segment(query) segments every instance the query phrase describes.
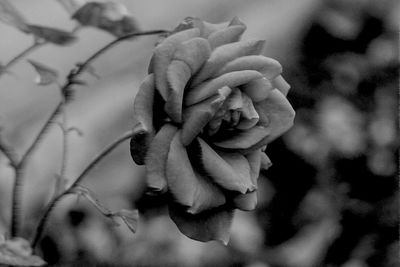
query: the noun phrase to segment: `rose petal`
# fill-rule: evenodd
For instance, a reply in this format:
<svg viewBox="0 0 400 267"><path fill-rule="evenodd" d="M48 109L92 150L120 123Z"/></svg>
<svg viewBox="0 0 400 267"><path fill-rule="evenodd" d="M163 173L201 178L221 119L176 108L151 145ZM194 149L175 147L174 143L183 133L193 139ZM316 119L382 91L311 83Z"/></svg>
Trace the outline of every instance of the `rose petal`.
<svg viewBox="0 0 400 267"><path fill-rule="evenodd" d="M240 153L246 153L252 150L255 150L254 146L269 136L271 129L260 126L257 125L250 129L245 131L240 131L235 135L229 138L225 139L221 141L216 141L212 143L221 148L240 151Z"/></svg>
<svg viewBox="0 0 400 267"><path fill-rule="evenodd" d="M178 60L173 60L168 67L167 74L167 78L170 89L165 106L165 111L173 121L177 123L181 123L182 119L182 110L184 90L186 85L189 80L191 76L191 71L189 67L185 62Z"/></svg>
<svg viewBox="0 0 400 267"><path fill-rule="evenodd" d="M210 43L204 38L194 38L184 42L179 46L174 55L174 60L180 60L186 63L190 68L192 74L196 73L204 63L209 57L211 53Z"/></svg>
<svg viewBox="0 0 400 267"><path fill-rule="evenodd" d="M218 89L227 86L231 88L236 87L249 82L253 80L263 78L262 74L256 71L250 70L245 70L241 71L227 73L209 81L204 82L196 87L189 90L185 96L185 105L191 105L195 103L199 102L215 94Z"/></svg>
<svg viewBox="0 0 400 267"><path fill-rule="evenodd" d="M153 132L149 132L147 128L140 122L138 122L134 127L133 132L134 130L134 133L130 141L130 151L132 158L136 164L140 165L144 165L145 163L145 159L150 143L153 138L154 134Z"/></svg>
<svg viewBox="0 0 400 267"><path fill-rule="evenodd" d="M189 208L187 211L194 214L205 210L223 205L225 202L225 197L221 190L206 177L203 177L194 171L188 156L186 149L180 141L180 131L175 134L175 135L171 143L167 161L166 171L167 175L168 188L176 202Z"/></svg>
<svg viewBox="0 0 400 267"><path fill-rule="evenodd" d="M256 103L255 102L255 107L260 117L259 124L264 126L269 130L270 134L256 146L260 147L272 141L281 135L285 132L292 127L295 115L295 112L290 104L286 98L278 89L273 89L266 100Z"/></svg>
<svg viewBox="0 0 400 267"><path fill-rule="evenodd" d="M258 201L257 195L257 191L253 191L245 194L237 194L237 195L233 197L232 202L235 207L244 211L250 211L255 209Z"/></svg>
<svg viewBox="0 0 400 267"><path fill-rule="evenodd" d="M240 153L221 153L219 154L215 151L205 142L201 138L197 138L201 149L201 159L204 169L211 177L215 183L227 190L236 191L243 193L255 190L255 185L251 181L248 162Z"/></svg>
<svg viewBox="0 0 400 267"><path fill-rule="evenodd" d="M229 26L237 25L241 25L246 27L246 25L236 16L230 21Z"/></svg>
<svg viewBox="0 0 400 267"><path fill-rule="evenodd" d="M138 92L135 97L134 104L134 115L137 120L142 124L143 128L150 132L154 131L153 126L153 114L154 92L154 75L150 73L145 79L140 86Z"/></svg>
<svg viewBox="0 0 400 267"><path fill-rule="evenodd" d="M241 90L245 93L255 102L259 102L267 98L269 93L274 88L270 81L265 78L255 80L251 81L243 86L242 86Z"/></svg>
<svg viewBox="0 0 400 267"><path fill-rule="evenodd" d="M210 44L212 49L214 49L222 45L239 41L240 38L243 33L246 29L246 27L242 25L237 25L235 26L231 26L217 31L212 33L208 38L208 40Z"/></svg>
<svg viewBox="0 0 400 267"><path fill-rule="evenodd" d="M196 86L202 82L215 75L218 71L228 63L236 58L251 55L256 55L260 53L263 48L265 41L261 40L256 40L254 41L238 42L226 44L218 47L211 53L210 58L206 62L199 72L193 79L192 86Z"/></svg>
<svg viewBox="0 0 400 267"><path fill-rule="evenodd" d="M282 68L281 64L277 61L271 58L260 55L250 55L248 56L243 56L235 59L228 63L216 72L214 76L219 76L225 73L234 71L247 70L255 70L263 74L266 79L271 79L277 76L282 72Z"/></svg>
<svg viewBox="0 0 400 267"><path fill-rule="evenodd" d="M257 185L257 181L259 176L261 165L261 154L265 154L264 155L266 154L262 152L261 149L259 149L246 154L245 156L249 163L251 177L253 184Z"/></svg>
<svg viewBox="0 0 400 267"><path fill-rule="evenodd" d="M272 165L272 163L268 156L264 153L262 153L261 156L261 164L260 169L265 170L269 169Z"/></svg>
<svg viewBox="0 0 400 267"><path fill-rule="evenodd" d="M230 230L234 215L234 211L231 209L223 207L206 211L195 215L186 213L183 209L175 205L169 205L169 213L171 218L183 234L192 239L204 242L214 240L218 240L222 242L226 245L229 242Z"/></svg>
<svg viewBox="0 0 400 267"><path fill-rule="evenodd" d="M168 96L167 71L169 65L173 58L177 45L182 43L188 40L199 36L200 30L196 28L183 31L181 31L171 35L164 40L155 48L153 56L151 60L151 68L149 69L149 73L155 73L155 81L157 90L159 91L164 100L167 100Z"/></svg>
<svg viewBox="0 0 400 267"><path fill-rule="evenodd" d="M166 168L167 158L170 146L171 141L178 129L174 126L170 124L165 124L155 136L151 143L145 160L147 180L147 185L149 192L155 194L163 193L167 190L166 173Z"/></svg>
<svg viewBox="0 0 400 267"><path fill-rule="evenodd" d="M281 75L278 76L272 80L272 84L274 88L278 89L284 96L287 96L287 94L291 87Z"/></svg>
<svg viewBox="0 0 400 267"><path fill-rule="evenodd" d="M184 112L184 122L182 130L181 140L184 146L189 145L193 140L203 129L210 121L223 104L227 96L231 91L230 87L225 87L220 90L218 94L207 99L197 104L187 107Z"/></svg>
<svg viewBox="0 0 400 267"><path fill-rule="evenodd" d="M253 102L245 93L242 93L242 101L243 105L242 106L239 110L241 113L241 119L239 123L236 127L238 129L243 130L247 130L255 126L257 123L259 119L259 114L258 116L257 112L254 107Z"/></svg>
<svg viewBox="0 0 400 267"><path fill-rule="evenodd" d="M224 106L223 108L227 110L237 110L243 107L243 101L241 91L237 88L233 88L231 93L226 101L225 100Z"/></svg>

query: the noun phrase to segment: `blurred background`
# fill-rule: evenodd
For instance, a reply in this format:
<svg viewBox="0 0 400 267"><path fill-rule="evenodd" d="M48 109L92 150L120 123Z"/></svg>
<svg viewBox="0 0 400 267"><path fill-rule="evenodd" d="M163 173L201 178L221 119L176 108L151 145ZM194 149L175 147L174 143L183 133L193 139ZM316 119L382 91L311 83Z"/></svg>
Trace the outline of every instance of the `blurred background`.
<svg viewBox="0 0 400 267"><path fill-rule="evenodd" d="M141 214L137 234L132 234L124 224L117 228L85 201L70 197L64 200L53 216L49 227L39 246L43 257L52 266L187 266L308 267L321 266L364 267L399 266L398 118L400 1L396 0L256 0L250 1L228 0L170 0L118 1L126 6L141 30L172 29L186 16L195 16L214 23L226 21L237 15L248 27L242 39L266 39L264 54L280 61L284 69L284 78L293 86L288 96L297 113L294 127L285 135L268 146L267 152L274 165L259 178L259 203L256 212L236 213L230 244L226 247L216 242L202 243L191 240L180 234L168 216L162 199L144 195L143 167L136 166L131 159L127 142L109 155L83 182L108 209L138 208ZM67 105L68 124L82 130L83 136L71 134L66 175L72 181L99 150L133 125L132 104L139 85L146 74L148 63L158 37L150 36L121 43L92 64L99 78L86 74L82 76L88 86L76 86L74 101ZM0 78L0 123L4 139L20 154L25 150L61 98L56 85L40 86L34 83L35 70L23 59ZM51 128L27 168L23 205L25 219L24 236L30 238L46 204L54 194L55 178L60 168L62 135L58 127ZM77 32L78 41L68 46L45 45L26 57L43 63L60 72L61 82L73 66L115 38L107 32L88 27ZM71 31L77 24L58 0L12 0L13 4L29 23ZM4 64L32 43L32 37L0 22L0 62ZM13 173L0 153L0 235L8 231Z"/></svg>

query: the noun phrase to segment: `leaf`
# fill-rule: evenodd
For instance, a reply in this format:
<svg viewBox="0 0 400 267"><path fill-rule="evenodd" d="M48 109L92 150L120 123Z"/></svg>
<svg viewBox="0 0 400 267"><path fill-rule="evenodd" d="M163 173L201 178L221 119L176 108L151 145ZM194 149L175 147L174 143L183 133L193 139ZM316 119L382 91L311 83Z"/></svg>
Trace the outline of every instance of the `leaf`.
<svg viewBox="0 0 400 267"><path fill-rule="evenodd" d="M118 37L131 33L138 31L138 27L136 22L133 17L130 16L128 11L125 6L120 3L110 2L90 2L85 4L80 8L73 14L72 18L78 21L81 25L86 26L92 26L108 32Z"/></svg>
<svg viewBox="0 0 400 267"><path fill-rule="evenodd" d="M13 26L26 33L29 33L30 31L25 19L13 5L7 0L0 0L0 20L12 26Z"/></svg>
<svg viewBox="0 0 400 267"><path fill-rule="evenodd" d="M176 205L169 205L169 213L171 218L182 233L192 239L204 242L215 240L221 241L223 244L227 245L229 241L231 225L233 220L234 214L233 210L223 206L219 208L208 210L198 214L190 214L185 212L183 208Z"/></svg>
<svg viewBox="0 0 400 267"><path fill-rule="evenodd" d="M17 237L12 239L0 242L0 264L10 265L15 266L42 266L46 264L44 260L37 256L32 254L32 249L28 241L19 237Z"/></svg>
<svg viewBox="0 0 400 267"><path fill-rule="evenodd" d="M28 25L29 28L32 34L33 34L38 38L40 38L48 42L59 45L68 45L76 41L76 37L72 33L62 30L54 28L44 26L32 25Z"/></svg>
<svg viewBox="0 0 400 267"><path fill-rule="evenodd" d="M49 85L55 83L57 83L58 75L58 71L46 66L43 64L32 60L28 60L28 61L35 69L39 76L36 78L35 82L39 85Z"/></svg>
<svg viewBox="0 0 400 267"><path fill-rule="evenodd" d="M138 210L131 210L123 209L112 213L112 216L121 218L123 221L127 226L133 233L136 233L137 225L138 227L139 214Z"/></svg>

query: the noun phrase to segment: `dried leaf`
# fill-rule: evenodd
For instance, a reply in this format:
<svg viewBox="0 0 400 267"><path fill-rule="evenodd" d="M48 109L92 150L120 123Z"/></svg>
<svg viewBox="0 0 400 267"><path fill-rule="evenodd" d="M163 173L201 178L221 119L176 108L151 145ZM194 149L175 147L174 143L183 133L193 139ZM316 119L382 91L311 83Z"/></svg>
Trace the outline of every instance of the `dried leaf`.
<svg viewBox="0 0 400 267"><path fill-rule="evenodd" d="M30 244L27 240L17 237L12 239L0 242L0 264L10 265L15 266L42 266L46 264L44 260L37 256L32 254L32 247L31 249Z"/></svg>
<svg viewBox="0 0 400 267"><path fill-rule="evenodd" d="M85 26L92 26L106 31L118 37L131 33L138 31L138 27L136 22L133 17L130 16L125 6L120 3L110 2L89 2L84 5L80 8L73 14L72 18L77 20L81 24Z"/></svg>
<svg viewBox="0 0 400 267"><path fill-rule="evenodd" d="M72 33L62 30L44 26L32 25L28 25L29 28L32 34L33 34L38 38L40 38L48 42L59 45L68 45L76 41L76 37Z"/></svg>
<svg viewBox="0 0 400 267"><path fill-rule="evenodd" d="M35 69L39 76L35 79L35 82L39 85L51 85L49 84L57 83L58 75L58 71L55 70L41 63L32 60L28 60L28 61Z"/></svg>
<svg viewBox="0 0 400 267"><path fill-rule="evenodd" d="M25 19L13 5L7 0L0 0L0 21L2 21L12 26L13 26L26 33L29 33L30 31Z"/></svg>

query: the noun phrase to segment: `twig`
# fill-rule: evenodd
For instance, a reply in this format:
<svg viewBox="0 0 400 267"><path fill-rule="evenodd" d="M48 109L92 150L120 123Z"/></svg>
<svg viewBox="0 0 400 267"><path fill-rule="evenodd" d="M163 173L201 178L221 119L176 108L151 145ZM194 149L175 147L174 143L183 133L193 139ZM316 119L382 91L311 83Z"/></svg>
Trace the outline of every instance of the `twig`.
<svg viewBox="0 0 400 267"><path fill-rule="evenodd" d="M75 193L74 190L93 168L107 155L113 150L118 147L118 145L125 141L129 139L133 136L134 132L132 129L115 140L101 151L98 155L93 158L93 159L76 179L65 191L53 199L48 206L37 227L32 243L32 247L35 248L42 235L49 217L53 210L61 200L67 195Z"/></svg>
<svg viewBox="0 0 400 267"><path fill-rule="evenodd" d="M27 55L33 51L46 44L46 42L34 41L34 43L25 49L15 56L7 63L0 69L0 76L6 72L6 71Z"/></svg>
<svg viewBox="0 0 400 267"><path fill-rule="evenodd" d="M13 191L11 235L13 236L17 236L19 231L20 226L19 225L21 221L21 205L23 181L24 172L23 170L27 161L34 150L38 145L44 134L62 108L70 89L70 87L74 85L78 76L97 58L104 53L117 44L122 41L130 39L137 36L152 35L165 33L168 31L162 30L153 30L151 31L137 32L120 37L107 44L97 51L84 62L78 65L76 69L71 70L64 85L60 87L63 97L52 114L43 127L27 151L22 158L16 169L16 178L15 178ZM52 208L48 209L49 214ZM78 183L81 178L78 177ZM47 213L44 217L48 217ZM52 207L52 205L48 206Z"/></svg>
<svg viewBox="0 0 400 267"><path fill-rule="evenodd" d="M6 144L2 138L2 136L0 136L0 150L9 161L10 165L15 169L17 165L17 159L15 153L12 148L11 148Z"/></svg>

